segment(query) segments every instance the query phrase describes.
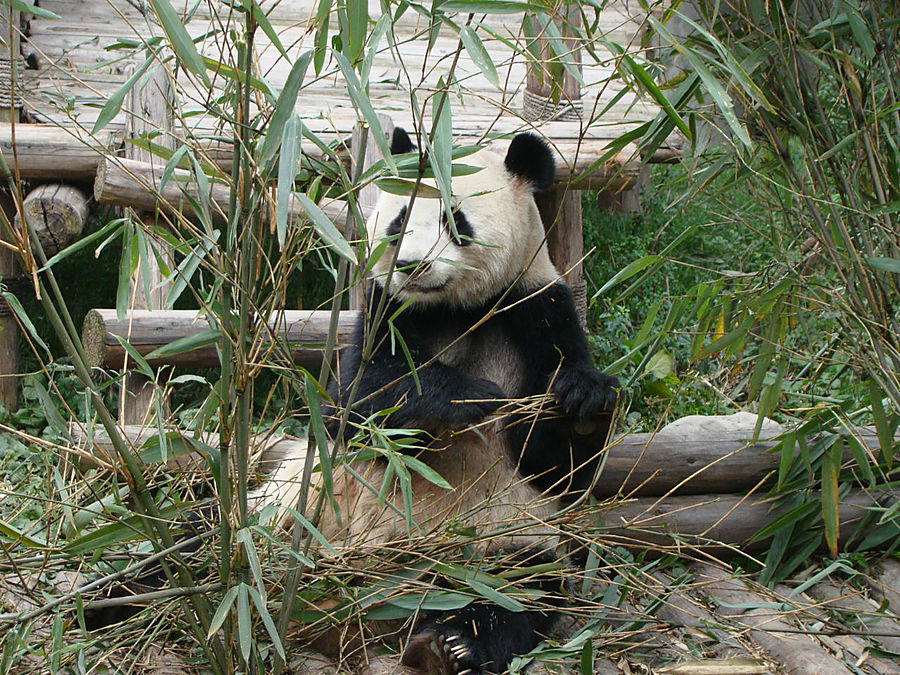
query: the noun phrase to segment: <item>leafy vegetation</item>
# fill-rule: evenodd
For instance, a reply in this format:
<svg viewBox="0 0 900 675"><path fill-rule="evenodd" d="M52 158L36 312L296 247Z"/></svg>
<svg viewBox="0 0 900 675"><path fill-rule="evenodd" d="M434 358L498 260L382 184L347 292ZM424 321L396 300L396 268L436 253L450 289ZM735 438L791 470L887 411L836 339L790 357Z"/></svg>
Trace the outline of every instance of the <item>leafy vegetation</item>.
<svg viewBox="0 0 900 675"><path fill-rule="evenodd" d="M163 36L144 43L124 35L117 56L183 73L190 86L216 94L206 102L234 149L231 169L213 168L205 138L188 137L173 151L145 144L199 189L192 198L193 219L170 213L165 227L102 216L87 233L104 237L48 266L41 252L33 266L22 245L24 264L39 282L40 297L23 303L38 336L56 358L33 353L23 387L24 407L0 416L0 567L35 574L47 598L66 595L50 583L51 571L80 568L100 574L142 564L150 553L174 548L167 522L213 501L225 517L201 550L203 577L176 552L169 559L172 586L204 591L166 599L152 611L172 614L172 636L187 644L186 655L218 672L270 672L284 663L288 622L300 619L312 632L368 620L406 618L423 609L454 606L479 597L521 606L500 575L471 569L464 546L388 553L376 574L317 559L315 517L322 503L304 490L297 508L312 520L286 546L250 507L252 434L268 428L325 437L319 409L329 372L288 368L283 346L265 339L249 317L276 317L296 304L301 277L305 305L340 311L346 289L371 264L345 235L362 222L358 191L372 182L408 193L427 172L446 197L457 159L450 134L456 87L452 67L436 93L412 86L411 100L434 119L419 126L428 161L380 162L364 174L349 175L341 143L321 138L295 112L310 81L342 72L363 133L383 144L381 125L368 100L372 60L399 14L415 10L429 26L420 39L442 26L459 31L459 47L492 83L499 73L484 53L485 26L472 21L479 11L520 12L520 4L456 0L430 6L386 2L384 17L366 17L365 3L321 4L305 52L283 44L256 1L216 5L230 27L209 37L218 54L201 53L169 0L150 1ZM678 2L655 2L646 16L654 57L620 47L617 77L662 106L660 115L612 144L610 153L635 142L647 157L676 129L687 139L679 165L654 168L640 215L608 213L584 194L590 338L598 362L621 376L626 394L625 427L650 431L679 416L749 409L782 422L789 430L776 449L781 463L766 487L785 511L757 536L774 536L762 565L741 556L740 565L761 570L761 582L775 584L800 571L823 545L834 560L824 567L846 573L866 564L854 551L896 550L900 537L900 507L887 499L852 534L839 529L840 501L849 494L896 495L898 472L893 439L900 421L900 294L900 168L897 42L900 15L893 3L816 0L775 4L748 0L698 1L695 14ZM147 265L160 239L175 247L175 260L160 259L170 287L167 305L201 307L220 354L221 368L171 379L174 414L157 418L155 437L132 448L114 423L119 374L90 371L79 346L77 325L88 306L128 305L130 276ZM562 659L589 669L593 651L626 640L648 625L659 604L647 585L648 574L662 572L689 583L683 560L647 558L600 547L603 529L591 530L583 632L526 658ZM72 422L111 439L113 472L72 461ZM282 56L291 73L278 93L255 68L253 45L261 33ZM100 641L90 638L66 649L52 638L51 668L103 659ZM375 428L373 436L407 492L410 467L395 449L410 438ZM0 672L29 650L28 621L4 637ZM168 470L161 459L192 450L205 458L201 478ZM114 120L138 74L104 104L95 130ZM330 198L346 198L351 228L340 232L326 212ZM50 629L55 637L84 624L82 609L55 615ZM570 27L588 48L600 40L585 2L583 27ZM606 622L625 605L640 609L610 638ZM224 214L208 196L211 183L226 186L230 197ZM562 78L574 65L559 48L548 71ZM113 635L135 649L143 638L125 624ZM857 425L872 425L878 451L859 443ZM565 15L554 3L537 3L543 18ZM153 374L145 360L133 354L132 370ZM325 601L334 603L331 613L311 608ZM296 155L302 141L316 152Z"/></svg>

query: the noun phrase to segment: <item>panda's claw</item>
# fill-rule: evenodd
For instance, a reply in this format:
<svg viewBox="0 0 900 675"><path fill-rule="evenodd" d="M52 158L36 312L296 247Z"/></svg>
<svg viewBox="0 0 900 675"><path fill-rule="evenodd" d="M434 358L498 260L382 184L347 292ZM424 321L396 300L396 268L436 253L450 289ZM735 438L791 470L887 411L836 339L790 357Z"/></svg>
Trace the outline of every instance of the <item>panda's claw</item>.
<svg viewBox="0 0 900 675"><path fill-rule="evenodd" d="M447 634L441 631L427 630L413 636L401 657L401 664L420 670L425 675L482 675L481 660L477 656L477 652L469 643L471 639L459 634Z"/></svg>

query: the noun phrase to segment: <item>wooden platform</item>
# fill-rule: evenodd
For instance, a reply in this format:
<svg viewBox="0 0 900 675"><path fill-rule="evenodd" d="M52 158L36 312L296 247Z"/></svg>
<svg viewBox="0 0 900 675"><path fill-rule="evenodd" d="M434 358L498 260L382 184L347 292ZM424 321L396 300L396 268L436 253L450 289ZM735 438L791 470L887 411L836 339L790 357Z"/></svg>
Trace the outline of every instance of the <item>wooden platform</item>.
<svg viewBox="0 0 900 675"><path fill-rule="evenodd" d="M521 14L477 16L474 22L498 70L501 88L494 87L463 51L456 70L459 88L450 101L454 130L463 143L534 127L556 146L562 176L588 168L611 140L657 115L657 105L638 99L616 74L616 61L600 41L592 47L597 59L583 52L583 112L578 120L531 123L522 116L526 61L509 44L523 45ZM143 61L143 55L109 48L122 40L138 40L162 33L153 15L143 15L137 7L150 5L118 0L42 0L41 7L59 15L59 21L31 17L23 47L32 67L23 72L21 96L29 119L84 131L91 130L104 103L126 80L129 66ZM375 111L390 116L397 125L413 127L410 92L427 117L431 108L429 98L441 77L449 71L460 42L455 32L443 27L432 49L428 50L428 23L410 9L381 38L371 71L370 98ZM261 31L257 32L256 52L260 63L259 74L279 93L296 58L313 46L314 32L310 28L316 5L312 0L284 0L268 16L289 56L284 58ZM329 61L317 79L311 67L295 108L310 129L328 140L348 139L358 117L347 94L345 82L334 62ZM178 78L185 90L179 135L189 131L198 137L232 135L208 115L200 114L207 94L194 90L183 75ZM640 42L641 25L626 12L627 3L613 3L600 14L598 35L625 47ZM192 36L201 36L217 24L202 2L186 25ZM226 47L210 37L197 43L200 51L211 59L229 62L235 57L221 54ZM373 22L382 14L378 1L369 0L369 18ZM106 128L120 131L125 128L123 111ZM614 161L621 167L629 163L632 147ZM662 151L674 153L678 148L671 146Z"/></svg>

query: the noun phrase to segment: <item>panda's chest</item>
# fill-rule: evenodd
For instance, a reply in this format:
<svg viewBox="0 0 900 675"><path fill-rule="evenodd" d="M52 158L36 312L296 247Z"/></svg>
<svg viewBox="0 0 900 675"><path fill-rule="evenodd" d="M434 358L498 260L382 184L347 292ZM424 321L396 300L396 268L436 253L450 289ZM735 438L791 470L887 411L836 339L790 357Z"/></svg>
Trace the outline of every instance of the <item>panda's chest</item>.
<svg viewBox="0 0 900 675"><path fill-rule="evenodd" d="M474 378L492 380L511 395L518 390L523 366L519 353L508 334L490 323L473 331L461 332L450 327L437 327L432 334L432 349L439 362L447 366L457 369Z"/></svg>

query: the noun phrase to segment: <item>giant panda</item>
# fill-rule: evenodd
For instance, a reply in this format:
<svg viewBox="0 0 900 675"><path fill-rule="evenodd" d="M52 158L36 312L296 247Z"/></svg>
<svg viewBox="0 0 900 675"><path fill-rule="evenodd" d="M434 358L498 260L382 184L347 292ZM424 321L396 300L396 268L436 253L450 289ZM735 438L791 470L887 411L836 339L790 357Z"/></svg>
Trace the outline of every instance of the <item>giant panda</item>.
<svg viewBox="0 0 900 675"><path fill-rule="evenodd" d="M555 536L545 525L564 499L576 497L590 486L597 467L598 447L585 444L573 430L579 419L598 416L608 424L617 399L618 380L594 369L571 293L550 260L534 194L549 188L554 176L554 156L546 143L530 132L514 136L504 155L485 149L465 160L480 170L453 178L452 223L441 201L428 195L382 194L366 224L370 247L382 253L371 268L366 307L360 314L351 343L341 351L338 374L329 391L334 402L329 429L334 433L345 410L349 423L338 440L348 453L366 444L363 428L374 421L388 428L420 430L406 451L438 473L447 485L410 470L413 496L409 503L398 490L379 500L387 463L383 458L334 465L331 506L326 505L318 528L328 541L362 552L408 536L436 540L452 539L463 524L476 535L465 542L484 553L501 552L514 561L545 562L555 558ZM554 622L553 601L540 610L517 612L487 603L474 602L463 608L427 617L416 628L403 653L403 663L422 672L459 673L504 672L513 656L533 649ZM299 445L280 465L255 497L260 505L275 502L291 506L296 503L307 447ZM397 127L390 142L392 154L416 152L409 134ZM553 582L538 578L530 583L545 592ZM320 473L313 473L315 490L322 489ZM415 527L411 530L404 513L410 508ZM383 321L372 326L380 307Z"/></svg>

